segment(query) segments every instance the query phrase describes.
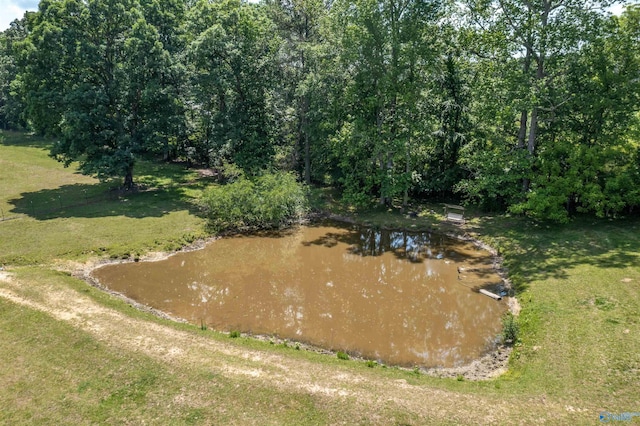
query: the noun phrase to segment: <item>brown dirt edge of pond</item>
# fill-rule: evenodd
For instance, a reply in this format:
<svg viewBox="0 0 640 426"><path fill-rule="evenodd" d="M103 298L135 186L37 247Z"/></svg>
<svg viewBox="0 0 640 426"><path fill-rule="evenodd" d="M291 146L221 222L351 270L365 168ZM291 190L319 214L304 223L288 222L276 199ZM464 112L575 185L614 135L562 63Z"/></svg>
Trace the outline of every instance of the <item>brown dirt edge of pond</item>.
<svg viewBox="0 0 640 426"><path fill-rule="evenodd" d="M141 311L146 312L164 319L180 323L190 323L182 318L176 317L130 298L123 294L107 288L91 275L94 270L107 265L137 262L151 262L163 260L178 253L199 250L210 244L221 237L217 236L197 241L175 252L152 252L142 256L138 259L102 259L73 267L71 273L77 278L81 279L96 288L122 300L131 306ZM419 372L433 377L444 378L454 378L475 381L489 380L504 374L508 369L509 358L513 347L505 345L500 345L482 356L465 365L453 367L417 367L412 369L398 366L392 367ZM507 272L502 266L502 259L496 250L481 241L466 234L462 235L449 232L440 232L445 236L474 244L479 248L487 251L493 255L493 268L502 279L504 287L512 294L512 286L507 277ZM276 345L284 345L301 350L309 351L334 357L338 352L299 341L280 338L276 336L241 333L242 337L252 338ZM352 218L330 214L315 213L304 220L303 224L318 220L327 219L352 224L362 224ZM517 316L521 310L516 297L507 297L508 310ZM350 358L362 362L370 361L355 353L349 353ZM413 229L407 231L420 232ZM242 232L235 232L229 234L238 234ZM439 232L433 228L432 232Z"/></svg>

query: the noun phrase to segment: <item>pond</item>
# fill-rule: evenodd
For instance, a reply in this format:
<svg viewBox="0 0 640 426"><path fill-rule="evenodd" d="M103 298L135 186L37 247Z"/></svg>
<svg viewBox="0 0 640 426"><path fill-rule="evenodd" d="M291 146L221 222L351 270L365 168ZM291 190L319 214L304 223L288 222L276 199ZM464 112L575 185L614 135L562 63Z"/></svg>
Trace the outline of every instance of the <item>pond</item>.
<svg viewBox="0 0 640 426"><path fill-rule="evenodd" d="M160 261L105 265L91 274L102 285L150 307L219 331L239 331L288 339L327 349L343 351L393 365L435 367L453 367L466 364L496 348L496 336L501 332L501 317L508 307L505 301L496 301L477 292L480 288L498 289L502 279L494 272L492 255L471 244L437 234L376 230L359 226L323 223L283 232L221 238L196 251L181 252Z"/></svg>

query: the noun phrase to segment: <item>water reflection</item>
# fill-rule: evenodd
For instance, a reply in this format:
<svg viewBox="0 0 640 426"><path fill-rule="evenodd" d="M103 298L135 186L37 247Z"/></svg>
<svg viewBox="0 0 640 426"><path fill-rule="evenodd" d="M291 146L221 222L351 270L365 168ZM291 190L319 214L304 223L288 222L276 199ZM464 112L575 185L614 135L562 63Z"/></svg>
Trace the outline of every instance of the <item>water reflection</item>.
<svg viewBox="0 0 640 426"><path fill-rule="evenodd" d="M451 366L467 363L492 347L500 328L500 317L507 305L479 294L472 289L499 283L499 277L492 272L490 255L470 245L435 234L379 231L368 228L323 225L307 227L281 235L258 235L218 240L200 251L177 254L163 261L105 266L95 271L94 276L104 285L143 303L199 324L203 320L209 327L221 330L235 329L258 334L276 335L332 349L356 352L365 357L400 365Z"/></svg>

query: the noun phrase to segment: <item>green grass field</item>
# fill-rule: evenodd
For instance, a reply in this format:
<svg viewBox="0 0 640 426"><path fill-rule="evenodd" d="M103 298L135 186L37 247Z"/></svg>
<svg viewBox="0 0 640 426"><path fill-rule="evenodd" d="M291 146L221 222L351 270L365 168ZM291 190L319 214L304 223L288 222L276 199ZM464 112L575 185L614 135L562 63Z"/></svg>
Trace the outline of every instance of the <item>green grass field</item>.
<svg viewBox="0 0 640 426"><path fill-rule="evenodd" d="M85 259L91 256L106 254L115 257L126 257L154 250L173 250L204 236L203 220L194 214L193 196L198 193L199 185L186 186L184 182L191 182L197 177L194 173L178 166L160 166L142 162L137 168L136 181L146 189L135 194L123 194L115 190L117 183L102 183L92 178L78 174L71 168L66 168L48 157L48 141L17 133L3 132L4 141L0 148L0 208L6 220L2 224L2 239L0 243L0 263L25 265L51 262L56 259Z"/></svg>
<svg viewBox="0 0 640 426"><path fill-rule="evenodd" d="M509 371L497 379L481 382L433 378L398 369L367 368L365 364L269 344L245 338L235 339L191 325L173 323L148 315L56 268L98 258L138 256L150 251L176 249L208 234L193 200L206 183L193 172L177 166L140 163L137 169L137 181L145 190L127 195L112 190L113 184L102 183L65 168L47 156L48 141L20 133L2 132L0 149L0 264L15 280L0 285L30 303L18 303L0 295L0 424L488 424L596 424L601 410L615 413L640 412L640 219L605 220L581 217L564 226L531 222L523 218L470 211L464 228L442 224L439 205L419 205L420 217L411 220L396 212L376 211L357 214L357 219L374 225L441 229L472 234L500 250L521 303L521 339L512 355ZM175 334L186 343L182 348L212 345L223 348L208 355L196 350L177 363L167 356L155 356L152 348L133 350L132 345L110 333L94 331L101 322L94 312L75 320L42 312L37 306L56 303L54 294L71 295L97 310L104 309L131 326L122 328L123 335L151 324L163 332L153 336L135 335L142 339ZM280 364L308 376L308 387L277 379ZM347 394L317 391L332 380ZM328 205L329 196L317 195L316 205ZM172 345L172 336L158 343ZM640 416L626 423L640 424ZM261 373L236 374L237 370Z"/></svg>

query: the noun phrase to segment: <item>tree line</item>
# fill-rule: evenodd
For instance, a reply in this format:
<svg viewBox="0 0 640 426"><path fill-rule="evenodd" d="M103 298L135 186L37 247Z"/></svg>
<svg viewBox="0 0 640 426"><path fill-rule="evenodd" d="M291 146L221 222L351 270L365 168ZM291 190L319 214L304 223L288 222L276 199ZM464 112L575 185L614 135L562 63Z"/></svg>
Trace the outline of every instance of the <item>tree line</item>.
<svg viewBox="0 0 640 426"><path fill-rule="evenodd" d="M628 5L620 17L606 12L611 0L266 0L256 4L238 0L41 0L38 12L28 12L0 35L0 128L27 129L56 138L50 155L67 164L78 160L82 172L104 179L121 178L128 189L134 185L135 161L144 157L218 168L239 167L248 178L274 171L296 172L302 182L336 186L347 202L360 205L399 202L406 206L415 198L455 196L488 208L562 221L581 211L606 217L640 206L640 4Z"/></svg>

